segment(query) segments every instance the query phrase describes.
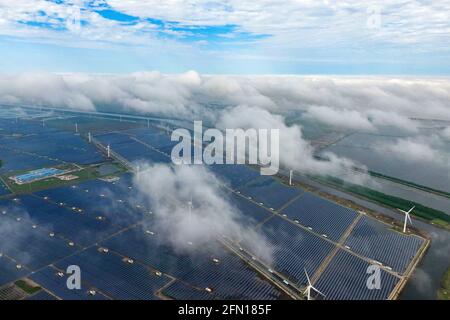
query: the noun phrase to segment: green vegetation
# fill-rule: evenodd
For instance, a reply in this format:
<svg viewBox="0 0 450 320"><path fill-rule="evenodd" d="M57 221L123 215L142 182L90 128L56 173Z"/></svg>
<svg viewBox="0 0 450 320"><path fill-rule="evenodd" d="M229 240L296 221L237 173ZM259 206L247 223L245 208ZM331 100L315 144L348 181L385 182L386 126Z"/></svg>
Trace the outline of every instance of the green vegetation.
<svg viewBox="0 0 450 320"><path fill-rule="evenodd" d="M450 267L449 267L446 272L445 272L441 281L441 287L437 292L437 298L440 300L450 300Z"/></svg>
<svg viewBox="0 0 450 320"><path fill-rule="evenodd" d="M450 225L450 216L443 212L405 199L385 194L366 187L348 183L338 178L314 176L312 178L333 186L344 190L391 208L407 210L411 208L414 204L416 207L412 214L437 225L448 228Z"/></svg>
<svg viewBox="0 0 450 320"><path fill-rule="evenodd" d="M21 289L25 292L30 295L34 294L41 290L42 288L38 286L34 286L30 285L31 284L24 280L19 280L15 282L15 285Z"/></svg>

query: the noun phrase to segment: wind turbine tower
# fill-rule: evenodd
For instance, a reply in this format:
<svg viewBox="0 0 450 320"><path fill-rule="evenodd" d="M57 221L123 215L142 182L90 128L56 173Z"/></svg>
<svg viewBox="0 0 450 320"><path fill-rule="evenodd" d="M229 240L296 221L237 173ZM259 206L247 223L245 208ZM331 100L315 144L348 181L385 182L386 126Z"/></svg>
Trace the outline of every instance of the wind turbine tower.
<svg viewBox="0 0 450 320"><path fill-rule="evenodd" d="M311 290L313 290L315 291L324 297L325 297L325 295L317 289L311 284L310 279L306 270L306 267L304 270L307 280L308 284L305 291L304 292L307 296L307 300L311 300Z"/></svg>
<svg viewBox="0 0 450 320"><path fill-rule="evenodd" d="M401 209L397 209L401 212L404 213L405 216L404 221L403 233L406 233L407 223L409 219L409 221L412 226L412 220L410 216L410 214L415 208L415 206L413 206L409 211L405 211Z"/></svg>
<svg viewBox="0 0 450 320"><path fill-rule="evenodd" d="M192 211L193 207L192 196L189 202L188 201L189 216L190 220L192 217Z"/></svg>

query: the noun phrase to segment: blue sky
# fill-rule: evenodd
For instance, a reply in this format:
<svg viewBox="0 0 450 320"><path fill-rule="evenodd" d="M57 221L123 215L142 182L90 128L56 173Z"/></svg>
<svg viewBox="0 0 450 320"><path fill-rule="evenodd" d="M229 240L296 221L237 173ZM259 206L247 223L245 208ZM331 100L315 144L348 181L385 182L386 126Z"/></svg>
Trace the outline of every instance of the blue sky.
<svg viewBox="0 0 450 320"><path fill-rule="evenodd" d="M334 1L330 0L260 0L256 1L236 0L219 1L209 0L173 0L169 1L149 0L132 1L122 0L52 0L0 0L0 72L50 71L63 72L122 73L143 70L157 70L169 73L177 73L192 69L203 73L250 74L389 74L450 75L450 0L436 2L395 0L387 1L364 0L358 2L347 0Z"/></svg>

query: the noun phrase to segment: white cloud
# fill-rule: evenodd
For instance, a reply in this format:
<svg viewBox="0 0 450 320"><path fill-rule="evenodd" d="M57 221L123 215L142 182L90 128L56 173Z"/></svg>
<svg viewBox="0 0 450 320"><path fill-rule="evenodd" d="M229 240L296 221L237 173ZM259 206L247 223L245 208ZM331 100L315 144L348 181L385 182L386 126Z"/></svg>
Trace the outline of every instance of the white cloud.
<svg viewBox="0 0 450 320"><path fill-rule="evenodd" d="M329 161L319 161L314 158L314 150L310 143L303 138L302 133L302 128L298 125L287 126L283 116L273 114L266 110L256 107L252 107L241 105L236 107L222 111L217 124L218 128L240 128L247 129L251 128L260 129L278 129L280 133L279 154L280 164L286 168L312 173L321 174L339 175L347 172L355 164L350 160L329 154Z"/></svg>
<svg viewBox="0 0 450 320"><path fill-rule="evenodd" d="M450 140L450 127L447 127L441 131L441 134L445 139Z"/></svg>
<svg viewBox="0 0 450 320"><path fill-rule="evenodd" d="M243 32L258 35L266 35L270 37L258 39L245 39L237 44L247 44L256 49L256 54L281 60L298 58L300 50L331 48L350 51L354 54L361 52L370 54L374 47L389 52L401 47L404 52L421 54L425 52L448 53L448 43L450 39L450 0L435 2L393 0L387 1L366 0L357 2L348 0L335 1L287 0L281 4L277 1L267 0L252 1L246 0L213 1L205 0L172 0L168 1L150 0L131 1L109 0L96 2L110 5L112 9L140 18L135 24L128 24L103 18L93 10L100 8L87 5L92 1L85 0L57 3L41 0L0 0L0 34L30 39L41 42L55 42L68 46L98 46L101 42L142 46L151 48L167 46L181 50L210 41L207 37L187 46L178 40L189 34L195 34L198 26L236 26L233 30L224 31L223 39L238 38ZM80 30L63 30L73 17L73 7L81 7L81 17L84 22ZM380 8L380 28L371 30L367 26L372 13L367 10L374 7ZM157 30L159 26L146 18L159 19L166 22L166 26L158 30L169 36L175 36L175 40L169 40L165 37L159 37ZM54 26L52 30L18 22L37 22ZM313 53L308 55L309 60L318 58ZM181 30L174 28L181 26L189 30Z"/></svg>
<svg viewBox="0 0 450 320"><path fill-rule="evenodd" d="M271 261L272 255L272 246L264 236L244 222L244 216L227 198L226 192L219 187L219 182L216 177L203 166L177 166L141 164L141 173L133 179L139 193L144 195L153 209L155 217L152 226L159 235L176 250L187 253L194 249L200 251L202 247L211 246L224 236L235 241L245 241L251 251L260 257ZM190 212L188 203L192 200L192 209Z"/></svg>
<svg viewBox="0 0 450 320"><path fill-rule="evenodd" d="M433 141L436 137L430 138L432 139L420 138L416 139L412 138L397 139L394 143L392 142L381 143L375 146L375 150L381 154L385 154L387 158L394 157L400 159L406 163L416 163L440 165L450 169L450 158L448 154L444 153L439 149L433 146Z"/></svg>
<svg viewBox="0 0 450 320"><path fill-rule="evenodd" d="M350 30L355 33L371 36L366 25L371 13L367 10L373 7L379 8L381 12L381 22L382 32L377 35L393 42L415 42L419 39L442 36L446 37L446 31L449 27L450 1L442 1L438 3L426 2L405 2L400 0L382 1L368 0L355 2L350 0L338 1L292 0L283 1L281 6L279 2L268 0L252 1L232 0L224 2L219 1L177 0L166 1L148 0L135 1L107 0L108 4L117 10L125 12L136 16L156 18L171 21L176 21L186 25L219 25L236 24L244 30L249 32L274 34L288 36L291 40L293 35L302 36L311 36L311 31L320 33L322 41L330 40L339 41ZM429 18L425 20L420 18L425 15Z"/></svg>
<svg viewBox="0 0 450 320"><path fill-rule="evenodd" d="M330 107L322 106L311 106L307 111L304 117L316 120L323 123L337 127L344 128L359 130L361 129L373 131L375 128L369 120L358 112L354 110L350 110L346 109L342 110L338 110Z"/></svg>
<svg viewBox="0 0 450 320"><path fill-rule="evenodd" d="M447 79L417 78L391 78L379 77L361 78L274 76L205 76L192 71L187 73L167 75L156 72L143 72L125 75L53 74L25 74L0 76L0 102L20 104L44 105L89 110L99 108L110 111L165 115L190 120L202 120L210 126L218 125L224 128L280 128L282 141L280 155L282 165L295 169L339 175L354 164L350 161L330 154L330 162L315 161L313 147L303 138L302 129L298 124L287 124L289 117L304 112L311 118L345 129L369 130L383 132L383 126L388 125L418 134L416 121L409 119L413 117L431 119L450 120L450 83ZM442 155L442 144L437 136L430 141L421 139L399 141L396 145L378 146L378 150L402 158L406 156L408 160L443 162L449 159ZM448 132L443 130L441 136Z"/></svg>
<svg viewBox="0 0 450 320"><path fill-rule="evenodd" d="M33 104L49 104L54 106L89 109L100 106L143 113L156 113L175 116L208 119L215 119L217 112L225 107L242 105L255 106L273 113L287 117L292 112L307 112L311 117L346 128L364 128L371 129L378 126L391 125L408 130L416 129L412 117L431 119L450 120L450 81L446 79L419 78L349 77L254 76L205 76L192 71L182 74L167 75L156 72L142 72L124 75L56 74L41 73L37 74L0 75L0 102L13 102Z"/></svg>

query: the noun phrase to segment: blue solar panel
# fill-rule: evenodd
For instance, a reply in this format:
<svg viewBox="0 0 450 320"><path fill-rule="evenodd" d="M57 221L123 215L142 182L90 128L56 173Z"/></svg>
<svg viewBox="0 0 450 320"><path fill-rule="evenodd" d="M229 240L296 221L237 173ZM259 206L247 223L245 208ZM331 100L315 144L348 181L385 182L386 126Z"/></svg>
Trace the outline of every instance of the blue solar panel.
<svg viewBox="0 0 450 320"><path fill-rule="evenodd" d="M294 224L279 217L274 217L262 225L262 229L269 241L273 246L273 261L268 263L273 265L273 268L294 282L302 284L306 283L306 277L304 273L304 267L310 275L314 274L317 269L335 246L333 244L317 236L302 229Z"/></svg>
<svg viewBox="0 0 450 320"><path fill-rule="evenodd" d="M24 196L15 201L10 201L11 206L5 208L0 204L0 209L2 213L6 211L9 216L24 218L23 223L27 223L31 226L35 224L49 231L53 231L56 235L60 235L67 239L69 239L80 245L85 246L91 245L108 236L118 231L121 227L111 223L110 219L98 220L95 216L91 216L72 211L58 205L50 203L40 198L29 196Z"/></svg>
<svg viewBox="0 0 450 320"><path fill-rule="evenodd" d="M383 223L367 217L362 217L348 238L346 243L353 251L382 263L387 266L398 272L403 273L415 256L423 243L423 239L413 235L405 235L391 229L389 225Z"/></svg>
<svg viewBox="0 0 450 320"><path fill-rule="evenodd" d="M67 280L68 276L63 272L62 276L58 275L59 270L51 266L49 266L29 276L29 278L59 298L65 300L108 300L109 298L104 295L100 292L94 287L87 283L84 278L84 270L81 269L81 289L76 289L72 290L67 288ZM96 291L95 295L89 294L88 291L90 290L94 290Z"/></svg>
<svg viewBox="0 0 450 320"><path fill-rule="evenodd" d="M62 163L61 162L49 159L44 157L40 157L33 155L22 153L16 151L3 149L0 145L0 151L2 155L3 166L0 168L0 172L5 172L26 170L38 168L46 166L54 166Z"/></svg>
<svg viewBox="0 0 450 320"><path fill-rule="evenodd" d="M238 189L241 193L254 199L255 201L263 203L266 207L271 208L278 209L280 208L294 198L302 193L302 191L295 187L291 187L284 185L272 177L263 176L265 177L260 177L246 184L245 186Z"/></svg>
<svg viewBox="0 0 450 320"><path fill-rule="evenodd" d="M197 257L175 252L172 247L163 241L158 235L158 231L150 226L138 226L119 234L103 242L100 244L114 251L133 258L146 264L162 272L176 276L181 276L187 270L198 264L199 262ZM146 231L153 233L149 235Z"/></svg>
<svg viewBox="0 0 450 320"><path fill-rule="evenodd" d="M307 227L311 227L314 231L321 234L325 234L333 240L337 241L351 224L357 216L357 213L350 209L342 206L309 193L305 193L285 208L282 212L288 215L289 218L298 220L303 225Z"/></svg>
<svg viewBox="0 0 450 320"><path fill-rule="evenodd" d="M233 189L240 187L254 179L260 177L260 172L245 165L238 165L218 164L206 166Z"/></svg>
<svg viewBox="0 0 450 320"><path fill-rule="evenodd" d="M134 128L123 131L120 132L136 136L142 135L161 134L161 132L160 130L153 127L147 127L143 128Z"/></svg>
<svg viewBox="0 0 450 320"><path fill-rule="evenodd" d="M176 145L179 141L171 141L171 139L169 135L162 133L140 133L135 135L136 138L141 141L152 146L153 147L158 149L165 148L171 148Z"/></svg>
<svg viewBox="0 0 450 320"><path fill-rule="evenodd" d="M28 195L25 195L18 197L14 200L0 201L0 213L10 215L16 218L20 218L32 220L35 224L46 224L51 222L60 217L58 213L60 210L64 211L64 209L56 206L37 197L32 196Z"/></svg>
<svg viewBox="0 0 450 320"><path fill-rule="evenodd" d="M120 181L116 183L105 182L100 180L93 180L74 186L57 188L38 192L37 195L50 201L57 203L62 203L69 208L81 209L83 214L94 219L100 216L106 217L108 222L121 226L128 226L144 219L148 214L151 209L147 200L143 199L133 189L129 181Z"/></svg>
<svg viewBox="0 0 450 320"><path fill-rule="evenodd" d="M230 196L230 202L241 212L243 217L244 217L243 222L246 224L250 224L255 225L258 223L263 221L271 216L271 212L264 208L250 201L242 196L231 193Z"/></svg>
<svg viewBox="0 0 450 320"><path fill-rule="evenodd" d="M198 289L179 281L175 281L164 289L162 293L167 297L177 300L212 300L217 298L213 293L209 293L203 289Z"/></svg>
<svg viewBox="0 0 450 320"><path fill-rule="evenodd" d="M196 250L188 255L175 251L158 237L158 231L136 227L102 243L102 245L114 251L133 258L165 273L170 274L202 290L208 287L213 290L216 296L228 299L273 299L279 296L279 292L266 282L258 278L256 273L248 268L241 260L224 252L218 245L207 248L202 248L202 251ZM215 264L212 257L218 258L221 263ZM146 234L147 230L155 234Z"/></svg>
<svg viewBox="0 0 450 320"><path fill-rule="evenodd" d="M256 272L252 270L241 260L236 256L230 254L223 251L217 250L213 257L219 260L217 263L210 258L198 266L186 272L180 279L198 288L209 288L219 299L250 300L274 300L279 298L281 294L275 287L266 281L263 281Z"/></svg>
<svg viewBox="0 0 450 320"><path fill-rule="evenodd" d="M68 239L72 240L76 243L83 246L88 246L96 243L120 230L122 227L112 224L108 219L104 220L99 220L75 213L71 213L53 222L50 227L57 235L61 235Z"/></svg>
<svg viewBox="0 0 450 320"><path fill-rule="evenodd" d="M24 220L17 221L9 216L0 214L0 224L2 227L2 231L0 234L0 251L32 270L36 270L68 255L75 251L75 247L70 247L67 242L57 237L52 237L41 229L33 229L31 224Z"/></svg>
<svg viewBox="0 0 450 320"><path fill-rule="evenodd" d="M82 280L114 299L132 300L136 299L141 300L150 300L157 299L155 292L169 282L171 279L163 275L159 277L153 273L145 266L136 262L132 264L123 261L123 257L111 252L105 254L98 251L98 247L94 247L73 255L57 263L56 267L65 271L69 265L78 265L82 271Z"/></svg>
<svg viewBox="0 0 450 320"><path fill-rule="evenodd" d="M9 147L24 153L31 153L38 156L45 157L59 161L65 161L82 164L89 164L99 162L104 159L94 146L88 143L79 136L72 133L64 132L59 132L56 134L52 131L47 132L41 132L36 134L21 136L15 139L9 141Z"/></svg>
<svg viewBox="0 0 450 320"><path fill-rule="evenodd" d="M112 148L112 150L131 162L147 160L148 161L156 163L168 163L172 160L167 156L162 154L138 142L133 141L126 144L122 144Z"/></svg>
<svg viewBox="0 0 450 320"><path fill-rule="evenodd" d="M130 136L119 133L111 133L96 135L95 138L96 139L102 143L102 144L107 145L109 144L112 148L117 146L121 144L126 144L132 141L130 138Z"/></svg>
<svg viewBox="0 0 450 320"><path fill-rule="evenodd" d="M0 196L6 195L10 193L10 192L6 185L0 180Z"/></svg>
<svg viewBox="0 0 450 320"><path fill-rule="evenodd" d="M21 278L25 276L25 275L30 272L23 268L19 269L18 270L17 265L18 264L6 257L2 254L1 256L0 254L0 287L4 285L5 284L12 282ZM0 248L0 252L2 252L1 250Z"/></svg>
<svg viewBox="0 0 450 320"><path fill-rule="evenodd" d="M387 299L399 280L397 277L381 269L380 289L370 289L367 285L368 279L373 273L368 273L368 268L371 264L343 250L339 250L323 273L314 285L316 288L324 294L326 299L333 300L383 300Z"/></svg>

